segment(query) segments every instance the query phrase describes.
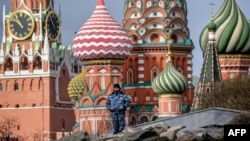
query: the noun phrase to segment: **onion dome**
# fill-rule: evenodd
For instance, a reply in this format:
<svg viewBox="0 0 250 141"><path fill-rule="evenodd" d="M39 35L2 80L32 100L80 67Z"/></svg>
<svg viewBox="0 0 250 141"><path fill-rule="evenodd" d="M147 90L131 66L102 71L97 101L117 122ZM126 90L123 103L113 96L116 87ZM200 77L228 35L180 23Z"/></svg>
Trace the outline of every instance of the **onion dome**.
<svg viewBox="0 0 250 141"><path fill-rule="evenodd" d="M132 47L130 39L127 33L119 24L109 13L104 3L104 0L98 0L96 8L91 17L87 21L80 29L77 33L75 38L74 38L72 47L73 55L77 58L81 60L104 59L123 59L127 58L130 54Z"/></svg>
<svg viewBox="0 0 250 141"><path fill-rule="evenodd" d="M154 80L153 79L152 87L155 93L160 94L158 95L171 94L183 94L187 87L187 82L184 76L174 68L170 60L169 62L168 60L167 64L166 69L156 76Z"/></svg>
<svg viewBox="0 0 250 141"><path fill-rule="evenodd" d="M68 91L69 97L73 99L78 99L79 96L81 96L85 87L86 81L85 82L85 77L86 71L83 70L83 71L72 79L71 80L69 84L67 89Z"/></svg>
<svg viewBox="0 0 250 141"><path fill-rule="evenodd" d="M240 9L235 1L236 0L224 0L224 1L218 13L213 18L214 22L217 26L216 32L215 34L216 42L218 49L218 53L221 54L245 53L250 53L250 25L247 19ZM200 45L203 52L205 52L205 48L207 47L208 39L208 27L210 26L210 22L207 26L205 26L200 36Z"/></svg>
<svg viewBox="0 0 250 141"><path fill-rule="evenodd" d="M207 24L207 29L210 30L215 31L217 27L217 26L212 19L208 25Z"/></svg>
<svg viewBox="0 0 250 141"><path fill-rule="evenodd" d="M179 95L183 94L187 87L187 81L183 74L177 71L172 64L171 57L170 46L169 44L168 58L166 68L153 79L152 85L153 91L159 95L170 95L175 94Z"/></svg>

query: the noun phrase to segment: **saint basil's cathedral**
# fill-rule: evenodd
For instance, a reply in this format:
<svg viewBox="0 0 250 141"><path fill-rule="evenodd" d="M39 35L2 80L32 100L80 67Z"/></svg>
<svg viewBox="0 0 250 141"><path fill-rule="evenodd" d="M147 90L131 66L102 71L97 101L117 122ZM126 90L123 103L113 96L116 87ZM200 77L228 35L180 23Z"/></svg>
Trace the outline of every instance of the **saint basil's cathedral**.
<svg viewBox="0 0 250 141"><path fill-rule="evenodd" d="M85 130L90 136L104 135L112 129L110 114L106 109L106 98L112 92L114 83L119 83L125 93L130 95L132 103L131 107L126 111L126 125L130 126L165 118L177 116L190 111L195 94L192 76L192 52L194 46L190 37L187 15L187 2L179 0L124 0L124 17L121 25L111 16L105 5L104 0L97 0L96 7L91 16L76 33L71 45L65 46L61 44L61 27L60 12L55 12L53 0L11 0L10 12L6 12L3 7L3 34L0 52L0 112L3 116L0 120L8 118L16 119L16 126L13 138L28 140L56 140L73 132ZM224 80L233 77L244 77L248 72L250 64L249 52L250 44L250 27L249 22L241 11L234 0L225 0L219 11L212 19L213 24L208 24L201 33L200 40L201 47L206 57L204 61L198 86L201 89L205 89L209 84L214 82L214 77L203 77L210 76L220 77ZM212 61L213 57L209 57L206 52L209 48L209 42L219 51L211 50L217 61ZM212 69L207 69L205 62L214 62ZM209 71L214 69L218 72Z"/></svg>
<svg viewBox="0 0 250 141"><path fill-rule="evenodd" d="M131 96L132 105L126 114L126 124L133 125L156 120L160 114L160 118L176 116L181 114L183 105L187 107L192 104L194 87L192 84L192 55L193 45L191 39L189 39L189 31L186 20L187 12L186 2L168 1L150 1L146 2L140 1L125 1L123 28L111 17L107 9L103 0L98 0L97 5L91 17L83 25L76 34L72 44L72 52L75 57L83 62L84 69L83 74L79 74L77 81L72 80L69 85L69 93L70 97L76 99L76 104L77 110L75 110L76 120L75 130L87 130L89 134L93 135L98 134L104 134L111 129L110 120L110 114L106 109L105 103L108 95L112 92L113 84L118 83L122 86L123 91ZM160 96L152 89L152 82L156 76L159 76L155 83L155 89ZM169 61L172 67L167 67L166 73L160 74L167 66ZM74 93L76 85L79 87L80 95ZM168 59L167 51L173 55ZM81 79L83 83L77 83Z"/></svg>

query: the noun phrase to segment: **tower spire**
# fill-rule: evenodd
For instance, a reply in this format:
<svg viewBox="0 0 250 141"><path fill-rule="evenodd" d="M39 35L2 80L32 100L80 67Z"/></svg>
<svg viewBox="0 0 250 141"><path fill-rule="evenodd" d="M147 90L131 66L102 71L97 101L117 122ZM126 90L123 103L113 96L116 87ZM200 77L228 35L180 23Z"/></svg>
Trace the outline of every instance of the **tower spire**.
<svg viewBox="0 0 250 141"><path fill-rule="evenodd" d="M222 81L222 79L220 67L218 55L216 44L215 34L217 27L215 23L211 20L208 26L208 43L205 52L204 60L201 72L200 77L197 88L197 90L196 90L193 102L192 110L197 110L201 108L202 106L203 97L206 93L207 94L214 92L216 85L219 85Z"/></svg>
<svg viewBox="0 0 250 141"><path fill-rule="evenodd" d="M3 5L3 13L2 17L3 17L2 21L3 23L3 27L5 27L5 5ZM5 28L3 28L3 33L2 42L6 43L5 42Z"/></svg>
<svg viewBox="0 0 250 141"><path fill-rule="evenodd" d="M97 6L98 5L105 5L104 0L98 0Z"/></svg>

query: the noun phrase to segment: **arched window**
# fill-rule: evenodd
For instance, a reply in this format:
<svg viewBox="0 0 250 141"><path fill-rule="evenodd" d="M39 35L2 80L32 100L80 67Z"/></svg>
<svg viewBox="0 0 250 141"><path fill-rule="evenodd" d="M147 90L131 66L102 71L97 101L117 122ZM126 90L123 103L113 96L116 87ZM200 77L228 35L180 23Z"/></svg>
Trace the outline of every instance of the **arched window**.
<svg viewBox="0 0 250 141"><path fill-rule="evenodd" d="M131 40L132 44L136 44L138 40L138 37L136 35L132 35L134 36L131 36Z"/></svg>
<svg viewBox="0 0 250 141"><path fill-rule="evenodd" d="M129 85L132 85L133 75L130 71L129 74Z"/></svg>
<svg viewBox="0 0 250 141"><path fill-rule="evenodd" d="M15 91L19 90L19 86L17 81L15 81L14 88Z"/></svg>
<svg viewBox="0 0 250 141"><path fill-rule="evenodd" d="M28 68L28 58L26 56L22 56L21 59L21 63L20 67L22 67L19 69L23 70L27 70Z"/></svg>
<svg viewBox="0 0 250 141"><path fill-rule="evenodd" d="M128 81L127 79L128 85L133 85L133 70L130 68L127 73L129 74L127 74L128 76Z"/></svg>
<svg viewBox="0 0 250 141"><path fill-rule="evenodd" d="M8 71L12 71L13 69L13 62L11 58L8 58L5 64L5 70Z"/></svg>
<svg viewBox="0 0 250 141"><path fill-rule="evenodd" d="M43 89L43 81L41 77L39 80L39 84L38 89L41 90Z"/></svg>
<svg viewBox="0 0 250 141"><path fill-rule="evenodd" d="M152 82L157 75L158 75L159 71L159 70L155 65L151 70L151 80Z"/></svg>
<svg viewBox="0 0 250 141"><path fill-rule="evenodd" d="M208 89L207 87L206 92L209 93L210 91L209 87Z"/></svg>
<svg viewBox="0 0 250 141"><path fill-rule="evenodd" d="M174 35L171 37L174 43L178 43L178 39L177 35Z"/></svg>
<svg viewBox="0 0 250 141"><path fill-rule="evenodd" d="M0 83L0 91L2 91L3 90L2 83Z"/></svg>
<svg viewBox="0 0 250 141"><path fill-rule="evenodd" d="M62 130L66 129L65 128L65 119L62 119L61 123L62 121Z"/></svg>
<svg viewBox="0 0 250 141"><path fill-rule="evenodd" d="M144 123L148 122L148 118L146 116L142 116L140 120L142 122L140 123Z"/></svg>
<svg viewBox="0 0 250 141"><path fill-rule="evenodd" d="M41 57L39 56L37 56L33 64L33 68L36 69L41 69L42 68L42 64Z"/></svg>
<svg viewBox="0 0 250 141"><path fill-rule="evenodd" d="M33 87L34 80L32 78L30 85L30 90L31 90L35 89Z"/></svg>
<svg viewBox="0 0 250 141"><path fill-rule="evenodd" d="M157 75L157 72L155 70L153 73L153 77L154 79Z"/></svg>

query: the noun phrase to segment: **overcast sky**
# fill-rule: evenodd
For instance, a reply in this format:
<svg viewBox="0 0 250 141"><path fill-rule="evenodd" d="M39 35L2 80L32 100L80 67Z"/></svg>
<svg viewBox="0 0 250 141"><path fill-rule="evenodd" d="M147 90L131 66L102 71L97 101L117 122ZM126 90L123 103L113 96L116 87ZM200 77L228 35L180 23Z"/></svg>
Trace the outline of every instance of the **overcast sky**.
<svg viewBox="0 0 250 141"><path fill-rule="evenodd" d="M199 46L199 36L201 31L204 27L209 21L211 16L212 10L211 6L209 4L213 2L215 5L213 9L215 15L223 2L223 0L186 0L188 8L188 26L190 30L191 38L193 41L195 48L193 51L193 74L199 77L203 61L202 54L201 50ZM98 0L54 0L55 4L55 9L58 13L59 5L61 6L62 33L62 44L65 45L71 44L72 41L75 36L75 34L79 29L86 21L92 14ZM112 16L122 25L123 14L124 0L105 0L106 6ZM236 0L240 8L247 18L250 19L250 9L249 11L250 4L250 0ZM9 11L9 6L10 0L0 0L0 7L1 11L0 20L1 18L0 27L0 37L2 40L2 17L3 5L6 4L6 13L10 12Z"/></svg>

